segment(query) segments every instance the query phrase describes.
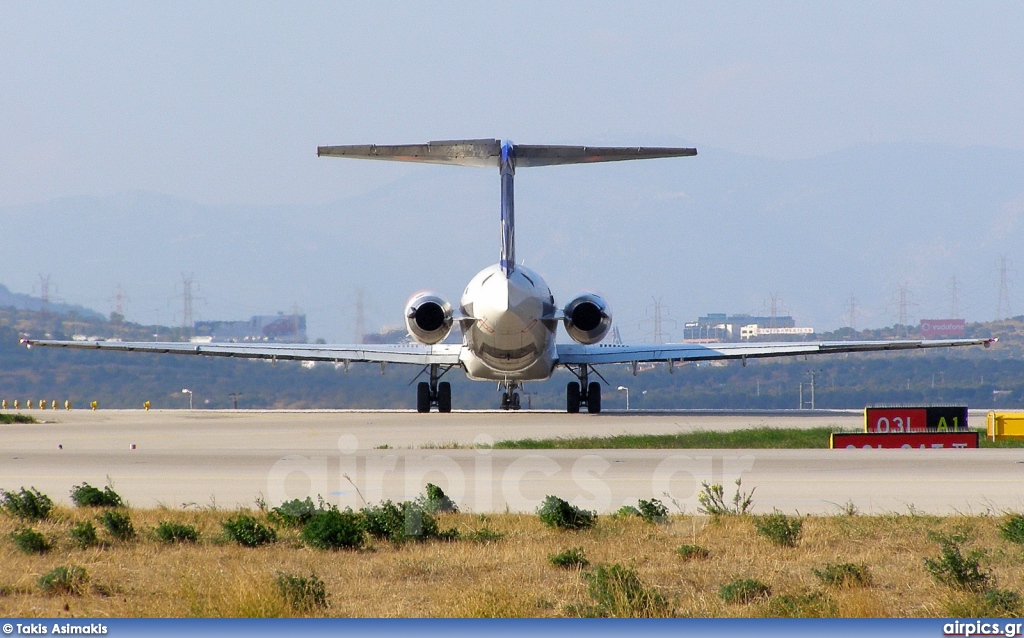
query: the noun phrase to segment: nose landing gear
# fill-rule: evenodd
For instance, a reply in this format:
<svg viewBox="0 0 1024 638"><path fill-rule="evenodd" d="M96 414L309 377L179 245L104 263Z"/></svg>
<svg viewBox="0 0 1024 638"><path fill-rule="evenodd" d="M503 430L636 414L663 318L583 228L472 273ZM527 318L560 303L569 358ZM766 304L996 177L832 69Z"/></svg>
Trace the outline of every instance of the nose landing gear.
<svg viewBox="0 0 1024 638"><path fill-rule="evenodd" d="M520 394L516 391L522 386L518 383L514 382L503 382L504 390L501 402L500 409L505 410L521 410L521 405Z"/></svg>

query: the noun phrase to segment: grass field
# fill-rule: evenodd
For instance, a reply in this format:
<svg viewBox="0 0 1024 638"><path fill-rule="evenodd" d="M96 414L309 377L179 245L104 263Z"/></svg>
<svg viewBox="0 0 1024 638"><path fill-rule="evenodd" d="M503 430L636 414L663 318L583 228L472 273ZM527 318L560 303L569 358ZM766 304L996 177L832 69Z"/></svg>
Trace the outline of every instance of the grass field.
<svg viewBox="0 0 1024 638"><path fill-rule="evenodd" d="M565 438L505 440L494 443L493 447L497 449L746 449L827 449L829 445L829 436L834 430L827 427L803 429L791 429L763 427L734 431L698 431L675 434L641 435L621 435L602 437L581 437ZM989 441L985 436L985 430L979 430L981 448L1024 448L1024 441Z"/></svg>
<svg viewBox="0 0 1024 638"><path fill-rule="evenodd" d="M851 513L805 518L795 547L780 547L757 533L755 516L673 516L664 524L649 523L640 518L600 517L595 528L573 532L547 528L534 515L439 515L441 529L458 528L464 535L487 527L492 541L371 542L361 550L326 551L309 548L295 529L279 527L276 543L248 548L223 539L221 523L238 512L211 510L127 510L137 533L133 540L113 540L97 520L100 508L56 508L46 520L30 524L53 545L45 554L25 554L17 548L11 535L25 525L17 519L0 513L0 615L7 617L205 616L520 617L598 615L640 615L722 617L772 616L917 617L993 615L991 596L938 583L925 567L925 559L939 557L941 549L934 534L960 535L963 556L975 555L1005 607L995 616L1021 614L1018 594L1024 590L1023 547L1002 538L998 529L1007 516L941 517L901 514L867 517ZM276 583L281 574L318 579L326 596L326 604L297 610ZM44 594L39 577L60 566L85 569L78 594ZM162 520L191 525L199 532L198 543L166 544L153 532ZM813 570L829 574L828 564L852 563L863 578L843 585L829 584ZM83 522L94 522L102 545L81 550L72 543L70 528ZM581 548L589 567L564 569L553 566L548 557L571 548ZM763 584L748 602L725 602L723 586L731 598L747 578ZM251 514L271 525L265 514L255 509ZM696 550L678 551L682 545L698 546Z"/></svg>

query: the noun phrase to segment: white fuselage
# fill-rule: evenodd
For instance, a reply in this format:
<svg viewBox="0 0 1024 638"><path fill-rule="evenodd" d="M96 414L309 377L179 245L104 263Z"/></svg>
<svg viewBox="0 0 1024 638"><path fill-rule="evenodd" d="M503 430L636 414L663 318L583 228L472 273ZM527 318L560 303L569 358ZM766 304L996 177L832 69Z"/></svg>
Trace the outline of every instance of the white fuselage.
<svg viewBox="0 0 1024 638"><path fill-rule="evenodd" d="M470 281L461 299L463 342L461 360L470 379L522 382L547 379L551 376L557 357L556 342L557 312L550 289L540 276L519 265L507 276L500 265L494 265L481 271Z"/></svg>

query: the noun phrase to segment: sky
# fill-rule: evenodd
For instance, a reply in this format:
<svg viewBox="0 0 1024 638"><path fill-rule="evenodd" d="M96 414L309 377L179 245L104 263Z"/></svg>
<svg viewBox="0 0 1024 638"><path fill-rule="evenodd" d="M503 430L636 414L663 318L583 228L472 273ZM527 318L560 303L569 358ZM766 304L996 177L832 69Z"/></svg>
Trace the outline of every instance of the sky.
<svg viewBox="0 0 1024 638"><path fill-rule="evenodd" d="M1024 150L1024 4L1013 2L620 2L461 2L457 3L253 2L14 2L0 6L0 209L82 196L107 197L142 190L205 205L260 206L314 206L364 194L412 174L414 166L317 160L314 149L321 144L424 142L433 139L497 137L524 143L689 144L762 158L802 159L870 143L922 143ZM397 224L414 211L395 211Z"/></svg>

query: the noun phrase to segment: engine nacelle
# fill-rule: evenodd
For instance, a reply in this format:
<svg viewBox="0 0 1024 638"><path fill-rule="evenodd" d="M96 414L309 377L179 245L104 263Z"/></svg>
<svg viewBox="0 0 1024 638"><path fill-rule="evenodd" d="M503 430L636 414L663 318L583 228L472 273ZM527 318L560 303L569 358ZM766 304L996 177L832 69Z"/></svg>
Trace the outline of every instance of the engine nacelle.
<svg viewBox="0 0 1024 638"><path fill-rule="evenodd" d="M593 293L583 293L570 301L564 308L564 325L567 332L574 341L586 345L598 343L608 334L612 324L612 317L609 307L603 298Z"/></svg>
<svg viewBox="0 0 1024 638"><path fill-rule="evenodd" d="M415 293L406 304L405 313L407 330L414 340L425 345L432 345L443 341L451 331L453 324L453 315L450 303L438 294L430 291Z"/></svg>

